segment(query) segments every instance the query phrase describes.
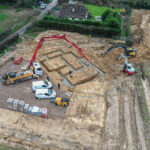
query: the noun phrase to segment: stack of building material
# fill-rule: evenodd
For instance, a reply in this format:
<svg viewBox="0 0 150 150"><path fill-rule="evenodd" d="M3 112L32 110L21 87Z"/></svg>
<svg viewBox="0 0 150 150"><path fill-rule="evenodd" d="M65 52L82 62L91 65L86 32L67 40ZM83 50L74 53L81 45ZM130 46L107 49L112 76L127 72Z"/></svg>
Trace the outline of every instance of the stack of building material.
<svg viewBox="0 0 150 150"><path fill-rule="evenodd" d="M18 111L32 115L38 116L40 117L47 118L48 116L48 112L47 108L40 108L36 106L30 107L30 105L25 103L23 100L16 99L12 98L8 98L7 102L8 106L9 109L13 110Z"/></svg>

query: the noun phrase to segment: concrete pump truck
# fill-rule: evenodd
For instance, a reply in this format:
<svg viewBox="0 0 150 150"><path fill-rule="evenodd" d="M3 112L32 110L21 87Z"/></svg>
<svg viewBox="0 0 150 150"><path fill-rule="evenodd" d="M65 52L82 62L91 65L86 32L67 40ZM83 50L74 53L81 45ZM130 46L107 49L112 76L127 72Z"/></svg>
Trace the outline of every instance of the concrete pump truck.
<svg viewBox="0 0 150 150"><path fill-rule="evenodd" d="M36 55L38 51L44 42L47 41L63 39L72 45L80 54L81 55L89 62L89 60L82 51L82 49L77 46L77 45L73 43L69 40L67 39L65 34L63 35L54 35L47 37L42 37L38 43L37 47L36 48L30 61L29 65L24 71L16 72L12 72L6 73L3 75L1 80L4 85L7 85L19 83L19 82L27 80L34 78L38 78L43 75L42 69L39 63L34 62L36 58ZM51 39L49 40L46 39Z"/></svg>

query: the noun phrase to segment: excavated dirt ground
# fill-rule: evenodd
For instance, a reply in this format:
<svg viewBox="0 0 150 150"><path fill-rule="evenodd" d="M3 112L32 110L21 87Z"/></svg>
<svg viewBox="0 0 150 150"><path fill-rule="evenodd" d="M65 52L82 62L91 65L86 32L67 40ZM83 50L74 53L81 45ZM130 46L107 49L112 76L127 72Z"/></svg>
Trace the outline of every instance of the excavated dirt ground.
<svg viewBox="0 0 150 150"><path fill-rule="evenodd" d="M123 66L124 60L118 61L117 59L123 52L123 50L115 49L105 56L102 55L109 46L118 43L124 43L124 41L117 41L109 39L93 39L79 34L66 32L54 31L47 31L42 33L33 41L27 41L17 45L15 52L10 52L0 59L0 62L5 64L1 69L0 75L6 71L20 69L21 65L18 66L13 65L12 62L7 62L7 59L15 55L22 55L26 61L22 64L23 65L29 61L34 50L41 36L48 36L56 34L67 34L67 38L78 45L89 59L91 63L89 64L79 55L77 51L63 40L45 42L37 54L37 59L41 64L45 72L50 78L54 84L61 83L62 95L64 91L72 91L71 101L67 109L48 104L47 99L38 103L34 99L33 93L29 89L32 81L23 82L17 85L5 87L1 85L0 95L2 95L0 104L4 108L6 108L6 99L14 93L15 98L28 99L28 102L40 106L46 105L50 110L50 119L44 119L4 109L0 109L0 143L24 149L42 149L46 150L53 149L71 149L75 150L80 149L86 149L91 150L95 149L108 150L146 150L150 149L149 136L149 130L145 128L144 121L140 109L141 105L138 101L142 98L137 89L137 80L136 76L127 76L121 71ZM135 40L135 47L138 51L138 55L133 58L129 58L129 62L136 64L144 63L142 64L148 68L149 68L150 49L149 42L149 21L150 11L140 10L133 10L133 17L131 21L133 36ZM80 69L81 64L86 64L87 68L91 68L91 64L102 70L104 74L99 74L91 79L91 71L87 72L84 72L85 67ZM146 80L142 81L142 85L145 97L149 106L149 78L146 78ZM66 76L75 86L71 87L66 86L63 81L64 76L69 72L69 68L73 70L73 77ZM54 65L43 66L51 61ZM78 72L84 71L81 74L82 78L79 78ZM60 63L54 62L59 59ZM68 55L71 55L70 60L69 59ZM85 80L86 76L90 77Z"/></svg>
<svg viewBox="0 0 150 150"><path fill-rule="evenodd" d="M55 119L56 118L64 118L66 110L66 108L62 108L54 107L54 104L51 103L50 104L48 99L44 100L39 100L35 99L34 93L33 93L31 88L33 79L28 81L22 82L18 84L7 86L3 86L1 83L0 86L0 106L2 108L6 108L7 110L7 100L10 96L11 97L24 100L24 101L32 106L44 107L48 108L48 117L51 118ZM27 61L23 61L20 65L15 65L14 66L13 61L9 61L8 63L4 65L5 66L1 68L0 76L1 76L5 73L11 71L19 71L19 69L27 64ZM65 95L63 91L57 89L57 88L54 83L54 87L53 90L56 91L58 96L68 97ZM46 79L46 75L44 73L44 76L40 79ZM36 81L35 79L34 81Z"/></svg>

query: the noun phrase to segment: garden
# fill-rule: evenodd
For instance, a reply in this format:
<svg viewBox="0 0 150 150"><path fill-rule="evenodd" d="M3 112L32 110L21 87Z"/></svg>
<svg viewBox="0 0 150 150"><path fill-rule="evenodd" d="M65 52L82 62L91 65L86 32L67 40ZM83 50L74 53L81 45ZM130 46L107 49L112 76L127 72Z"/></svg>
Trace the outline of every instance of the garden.
<svg viewBox="0 0 150 150"><path fill-rule="evenodd" d="M99 7L99 9L100 10L96 9L98 10L94 12L94 6L95 5L87 5L90 7L89 12L92 12L92 8L93 9L93 13L92 14L93 18L98 15L102 17L102 21L96 21L93 19L87 18L89 19L83 20L71 20L68 18L60 18L53 16L49 15L45 15L43 19L41 19L38 25L43 28L48 29L54 29L67 31L76 32L83 34L91 35L93 36L110 37L115 36L120 34L121 32L121 16L117 8L116 11L108 7ZM98 7L99 6L95 6L96 7Z"/></svg>
<svg viewBox="0 0 150 150"><path fill-rule="evenodd" d="M119 12L119 9L117 8L113 9L109 7L103 6L100 7L100 6L89 4L83 4L87 7L88 7L89 14L90 12L93 18L95 18L97 16L101 16L105 11L110 10L116 12L120 13Z"/></svg>

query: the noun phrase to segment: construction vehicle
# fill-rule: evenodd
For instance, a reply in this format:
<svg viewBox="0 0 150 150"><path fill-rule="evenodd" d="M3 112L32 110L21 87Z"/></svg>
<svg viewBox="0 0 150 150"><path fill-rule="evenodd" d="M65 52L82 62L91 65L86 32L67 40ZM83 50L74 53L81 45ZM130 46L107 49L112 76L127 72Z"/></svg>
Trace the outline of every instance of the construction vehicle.
<svg viewBox="0 0 150 150"><path fill-rule="evenodd" d="M135 69L132 64L128 63L128 61L127 57L123 54L119 57L119 61L122 57L123 58L125 59L123 70L127 75L130 75L135 74L136 70L135 72Z"/></svg>
<svg viewBox="0 0 150 150"><path fill-rule="evenodd" d="M54 99L51 99L51 102L55 104L57 106L62 106L67 107L69 104L69 99L58 97Z"/></svg>
<svg viewBox="0 0 150 150"><path fill-rule="evenodd" d="M53 86L51 82L49 80L47 83L45 79L44 81L42 80L40 81L36 81L32 82L32 91L35 92L37 88L38 89L51 89Z"/></svg>
<svg viewBox="0 0 150 150"><path fill-rule="evenodd" d="M22 56L18 56L14 58L14 64L20 64L22 62L23 58Z"/></svg>
<svg viewBox="0 0 150 150"><path fill-rule="evenodd" d="M33 65L32 69L27 70L19 72L14 72L6 73L2 76L2 80L1 78L3 84L6 85L14 84L18 83L22 81L25 81L30 79L35 78L39 79L39 75L40 76L42 75L42 71L40 65L37 63L33 63Z"/></svg>
<svg viewBox="0 0 150 150"><path fill-rule="evenodd" d="M108 54L113 48L123 48L125 50L124 55L127 56L136 56L137 52L138 51L134 48L130 48L132 47L128 48L124 45L115 44L113 45L105 51L104 55Z"/></svg>
<svg viewBox="0 0 150 150"><path fill-rule="evenodd" d="M37 45L32 57L29 63L29 66L25 68L25 71L23 72L13 72L4 74L4 76L2 78L2 83L7 85L17 83L21 81L27 80L32 78L35 77L40 78L38 77L42 75L42 70L39 64L34 62L36 58L36 55L38 51L43 44L44 42L49 41L63 39L72 45L80 54L81 55L89 62L89 60L82 51L82 49L77 46L77 45L73 43L69 40L66 38L66 34L62 35L54 35L47 37L42 37L38 43L38 45ZM51 40L46 40L49 39Z"/></svg>
<svg viewBox="0 0 150 150"><path fill-rule="evenodd" d="M55 98L56 96L56 92L51 89L36 89L35 94L35 98L38 99L52 98Z"/></svg>

